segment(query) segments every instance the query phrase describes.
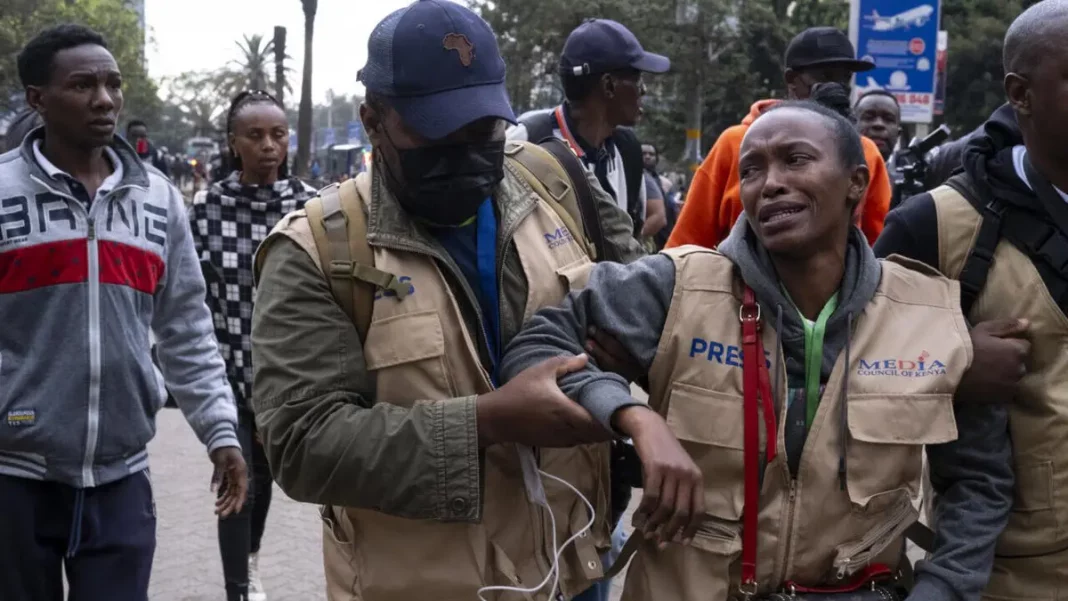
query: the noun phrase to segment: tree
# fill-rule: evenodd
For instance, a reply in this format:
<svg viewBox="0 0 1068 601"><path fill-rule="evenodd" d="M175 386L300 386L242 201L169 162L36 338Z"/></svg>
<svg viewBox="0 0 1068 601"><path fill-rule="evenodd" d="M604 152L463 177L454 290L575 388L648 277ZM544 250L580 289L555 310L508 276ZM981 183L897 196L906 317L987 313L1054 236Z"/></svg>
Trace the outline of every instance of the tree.
<svg viewBox="0 0 1068 601"><path fill-rule="evenodd" d="M278 102L285 106L285 93L289 85L287 75L289 70L284 61L289 58L286 52L286 35L287 31L285 27L277 26L274 29L273 45L275 68L275 95Z"/></svg>
<svg viewBox="0 0 1068 601"><path fill-rule="evenodd" d="M648 89L638 136L657 145L666 159L681 158L697 102L700 98L703 149L707 149L722 130L738 122L756 99L783 95L781 58L791 37L808 26L821 25L847 26L848 6L839 0L773 0L766 2L745 2L738 0L683 0L652 2L645 0L545 0L535 3L524 0L468 0L490 24L497 36L508 69L507 80L508 92L517 112L548 107L563 100L556 68L565 38L584 20L591 17L616 19L632 30L647 50L668 56L673 61L670 73L645 77Z"/></svg>
<svg viewBox="0 0 1068 601"><path fill-rule="evenodd" d="M176 149L182 147L187 139L195 136L218 137L224 134L226 112L230 102L228 95L216 85L218 73L209 71L196 71L184 73L164 81L165 100L164 100L158 126L152 133L158 144Z"/></svg>
<svg viewBox="0 0 1068 601"><path fill-rule="evenodd" d="M947 89L945 119L957 135L962 135L981 125L996 108L1006 101L1003 85L1002 49L1004 36L1013 19L1038 0L943 0L942 15L943 29L947 29L949 44L948 48Z"/></svg>
<svg viewBox="0 0 1068 601"><path fill-rule="evenodd" d="M301 0L304 17L304 58L301 94L298 122L298 146L295 164L295 170L298 175L306 177L308 173L311 139L312 117L312 53L314 33L314 21L317 10L317 0Z"/></svg>
<svg viewBox="0 0 1068 601"><path fill-rule="evenodd" d="M276 86L275 80L276 76L272 71L278 72L275 63L275 49L273 40L265 40L264 36L257 34L245 35L242 40L235 42L241 53L239 59L231 60L225 69L219 70L217 84L231 97L245 90L261 90L268 91ZM283 76L286 70L283 65Z"/></svg>
<svg viewBox="0 0 1068 601"><path fill-rule="evenodd" d="M136 14L126 5L125 0L0 0L0 114L23 106L23 90L18 78L15 57L24 45L41 30L58 23L70 22L83 24L101 33L106 39L123 75L125 106L123 113L130 118L140 118L152 123L158 115L161 105L155 82L148 77L142 59L144 33L140 28Z"/></svg>

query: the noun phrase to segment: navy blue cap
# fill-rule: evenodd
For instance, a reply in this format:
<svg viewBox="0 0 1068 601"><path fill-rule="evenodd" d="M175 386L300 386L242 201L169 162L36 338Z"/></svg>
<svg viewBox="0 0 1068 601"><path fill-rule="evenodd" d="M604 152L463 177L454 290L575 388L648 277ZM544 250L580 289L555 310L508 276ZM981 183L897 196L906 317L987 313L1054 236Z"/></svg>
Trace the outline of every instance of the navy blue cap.
<svg viewBox="0 0 1068 601"><path fill-rule="evenodd" d="M505 65L498 48L496 37L487 22L467 8L448 0L419 0L387 16L375 27L368 42L368 61L357 77L369 91L385 96L406 125L428 139L440 139L479 119L492 116L516 123L505 86Z"/></svg>
<svg viewBox="0 0 1068 601"><path fill-rule="evenodd" d="M670 69L670 58L645 51L634 34L624 26L616 21L605 19L589 19L573 30L566 40L560 61L560 70L577 74L592 73L602 73L629 68L651 73L664 73Z"/></svg>

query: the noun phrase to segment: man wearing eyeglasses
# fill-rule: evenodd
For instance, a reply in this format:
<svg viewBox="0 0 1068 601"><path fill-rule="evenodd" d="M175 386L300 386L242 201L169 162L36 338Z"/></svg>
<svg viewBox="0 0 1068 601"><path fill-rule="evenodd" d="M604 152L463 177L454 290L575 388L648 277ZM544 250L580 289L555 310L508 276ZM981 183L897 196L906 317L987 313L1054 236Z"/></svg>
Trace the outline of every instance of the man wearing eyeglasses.
<svg viewBox="0 0 1068 601"><path fill-rule="evenodd" d="M670 69L670 59L645 51L633 33L620 23L605 19L590 19L578 26L567 38L559 63L559 71L566 101L555 109L530 113L520 117L520 124L508 131L508 138L538 142L552 135L564 140L597 177L601 185L632 218L635 237L652 235L665 223L663 201L648 204L645 193L641 144L629 128L636 125L642 113L641 100L646 90L642 78L642 73L664 73ZM646 223L656 228L648 233L642 231Z"/></svg>

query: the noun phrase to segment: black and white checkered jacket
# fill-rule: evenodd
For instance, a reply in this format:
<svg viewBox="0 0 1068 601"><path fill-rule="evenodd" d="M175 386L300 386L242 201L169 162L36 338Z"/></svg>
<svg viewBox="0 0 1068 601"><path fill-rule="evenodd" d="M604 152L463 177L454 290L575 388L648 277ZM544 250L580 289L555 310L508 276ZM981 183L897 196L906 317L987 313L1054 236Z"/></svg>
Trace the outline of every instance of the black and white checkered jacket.
<svg viewBox="0 0 1068 601"><path fill-rule="evenodd" d="M207 194L198 194L191 208L190 221L194 239L208 286L208 302L212 310L217 339L228 373L237 393L247 402L252 386L251 337L251 320L254 295L253 265L255 250L279 220L288 213L303 208L305 202L315 195L316 191L296 178L277 181L273 186L251 186L240 183L240 173L235 172L225 179L213 184Z"/></svg>

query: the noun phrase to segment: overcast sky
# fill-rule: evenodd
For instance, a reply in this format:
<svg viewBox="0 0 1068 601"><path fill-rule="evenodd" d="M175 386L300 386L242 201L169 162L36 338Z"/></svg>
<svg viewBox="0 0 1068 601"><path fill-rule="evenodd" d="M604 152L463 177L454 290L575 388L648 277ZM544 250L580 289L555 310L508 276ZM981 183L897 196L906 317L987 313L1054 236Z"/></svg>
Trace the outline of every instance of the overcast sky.
<svg viewBox="0 0 1068 601"><path fill-rule="evenodd" d="M147 55L149 74L154 77L172 76L188 70L215 69L240 56L235 42L244 36L259 33L269 40L273 35L273 26L280 25L287 28L287 49L296 76L291 86L299 94L303 54L303 16L300 0L146 0L146 17L150 39ZM356 73L366 63L368 38L373 27L389 13L408 4L411 0L319 0L315 25L313 87L314 101L321 102L329 88L340 94L362 93L362 87L356 80Z"/></svg>

